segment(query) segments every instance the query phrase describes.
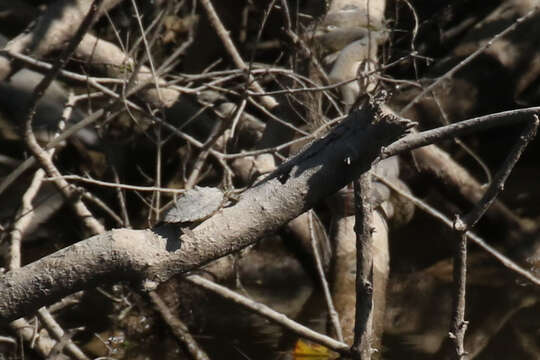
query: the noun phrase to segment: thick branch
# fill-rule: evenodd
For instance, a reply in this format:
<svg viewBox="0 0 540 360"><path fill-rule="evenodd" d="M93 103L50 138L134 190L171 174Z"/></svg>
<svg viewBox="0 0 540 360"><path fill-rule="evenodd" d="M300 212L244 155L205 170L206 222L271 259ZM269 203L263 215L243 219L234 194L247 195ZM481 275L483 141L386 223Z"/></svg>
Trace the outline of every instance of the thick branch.
<svg viewBox="0 0 540 360"><path fill-rule="evenodd" d="M71 39L73 35L82 22L85 15L88 11L92 2L84 0L74 1L70 0L54 2L48 6L46 11L34 22L28 30L24 32L8 43L4 50L10 52L31 54L38 59L48 54L65 46ZM13 65L8 56L2 54L0 57L0 79L5 79L13 70ZM99 16L112 8L123 0L105 0Z"/></svg>
<svg viewBox="0 0 540 360"><path fill-rule="evenodd" d="M0 322L11 320L33 311L66 295L98 283L125 280L161 282L175 274L192 270L213 260L248 246L264 235L272 232L310 208L319 201L367 171L378 156L381 148L400 137L412 126L411 122L379 110L367 109L354 113L326 137L316 141L302 153L284 164L267 178L246 191L235 205L224 209L191 231L186 231L179 239L174 225L165 225L153 230L116 230L85 240L17 270L6 273L0 281Z"/></svg>

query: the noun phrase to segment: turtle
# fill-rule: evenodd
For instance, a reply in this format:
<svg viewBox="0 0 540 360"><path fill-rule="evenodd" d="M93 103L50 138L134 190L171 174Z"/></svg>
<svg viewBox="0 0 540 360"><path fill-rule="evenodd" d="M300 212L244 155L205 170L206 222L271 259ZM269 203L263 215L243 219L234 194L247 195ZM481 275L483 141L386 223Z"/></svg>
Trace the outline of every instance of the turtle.
<svg viewBox="0 0 540 360"><path fill-rule="evenodd" d="M207 219L220 209L224 202L225 197L223 192L217 188L211 187L200 187L196 186L192 189L188 190L176 201L174 205L165 215L163 220L165 223L192 224L197 224Z"/></svg>

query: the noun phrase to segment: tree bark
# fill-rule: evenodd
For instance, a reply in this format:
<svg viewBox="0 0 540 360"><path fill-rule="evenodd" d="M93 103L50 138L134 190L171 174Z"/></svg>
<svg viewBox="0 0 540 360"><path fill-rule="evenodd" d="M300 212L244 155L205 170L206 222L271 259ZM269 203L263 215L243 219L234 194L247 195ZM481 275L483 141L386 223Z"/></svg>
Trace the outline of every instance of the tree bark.
<svg viewBox="0 0 540 360"><path fill-rule="evenodd" d="M382 147L403 136L413 124L408 120L400 118L377 107L368 107L363 110L354 112L327 136L314 142L309 148L281 166L266 178L246 191L235 205L224 209L194 229L186 231L178 238L178 225L169 224L150 230L136 230L118 229L91 238L59 251L17 270L8 272L0 281L0 323L20 317L71 293L100 283L124 280L140 281L146 289L153 289L159 283L178 273L187 272L218 258L239 250L255 242L262 236L274 231L369 169L379 156Z"/></svg>

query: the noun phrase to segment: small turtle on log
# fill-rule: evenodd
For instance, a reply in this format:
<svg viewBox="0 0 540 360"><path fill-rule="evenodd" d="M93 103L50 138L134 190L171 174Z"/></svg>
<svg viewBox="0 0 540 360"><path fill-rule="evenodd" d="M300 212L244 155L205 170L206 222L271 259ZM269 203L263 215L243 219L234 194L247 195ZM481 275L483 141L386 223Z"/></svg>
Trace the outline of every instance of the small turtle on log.
<svg viewBox="0 0 540 360"><path fill-rule="evenodd" d="M225 198L223 192L217 188L209 187L200 187L196 186L192 189L188 190L178 199L174 205L165 215L163 221L166 223L176 223L190 225L197 224L205 220L210 217L222 207Z"/></svg>

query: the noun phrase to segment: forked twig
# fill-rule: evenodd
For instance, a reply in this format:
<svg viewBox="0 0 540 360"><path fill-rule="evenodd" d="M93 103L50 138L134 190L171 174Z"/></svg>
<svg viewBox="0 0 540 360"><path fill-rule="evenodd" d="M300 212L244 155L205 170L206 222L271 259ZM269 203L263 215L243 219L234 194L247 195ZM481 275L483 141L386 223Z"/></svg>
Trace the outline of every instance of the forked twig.
<svg viewBox="0 0 540 360"><path fill-rule="evenodd" d="M535 114L533 121L530 121L522 132L518 140L509 153L500 169L495 175L494 179L478 204L467 215L462 218L456 216L454 227L458 233L459 237L454 256L454 267L453 271L454 283L453 306L451 325L450 339L454 342L454 358L459 360L465 358L466 352L464 345L465 334L468 324L465 317L467 259L467 239L466 232L476 224L485 213L489 207L504 188L505 183L512 170L526 147L536 134L540 121Z"/></svg>

